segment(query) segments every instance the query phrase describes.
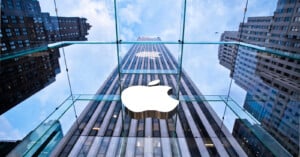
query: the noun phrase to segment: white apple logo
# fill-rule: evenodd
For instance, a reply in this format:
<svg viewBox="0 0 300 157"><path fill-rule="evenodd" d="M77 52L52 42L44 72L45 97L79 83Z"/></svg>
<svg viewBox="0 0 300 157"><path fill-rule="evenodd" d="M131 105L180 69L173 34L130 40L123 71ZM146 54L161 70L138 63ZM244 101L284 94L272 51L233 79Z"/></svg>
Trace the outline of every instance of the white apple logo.
<svg viewBox="0 0 300 157"><path fill-rule="evenodd" d="M172 88L168 86L159 86L160 81L159 80L155 80L149 83L148 82L148 86L132 86L125 89L121 94L121 99L126 109L126 110L132 118L138 118L136 119L148 117L159 118L170 118L175 112L177 105L178 107L179 101L169 96L172 92Z"/></svg>

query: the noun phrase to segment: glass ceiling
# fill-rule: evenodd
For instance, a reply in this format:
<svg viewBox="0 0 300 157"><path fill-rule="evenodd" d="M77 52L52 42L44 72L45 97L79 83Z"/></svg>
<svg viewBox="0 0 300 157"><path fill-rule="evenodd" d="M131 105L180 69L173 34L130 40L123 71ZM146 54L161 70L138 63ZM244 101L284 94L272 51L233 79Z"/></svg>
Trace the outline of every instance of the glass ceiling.
<svg viewBox="0 0 300 157"><path fill-rule="evenodd" d="M276 2L267 0L258 1L250 0L235 0L228 2L216 0L205 1L185 0L175 2L171 0L162 1L158 0L135 1L127 0L114 1L108 0L101 1L93 0L72 0L62 1L45 0L39 1L42 12L48 12L50 16L79 17L86 18L91 27L88 33L86 41L57 41L36 47L7 54L1 53L0 60L2 62L25 56L33 56L43 51L59 47L60 53L59 65L61 70L56 76L55 81L5 113L0 116L0 123L5 124L0 129L0 140L19 140L23 138L31 131L39 128L42 124L51 120L59 120L62 124L64 134L71 126L71 119L74 123L77 117L91 100L120 101L120 95L98 95L94 94L113 70L118 67L119 76L130 73L144 74L148 73L176 75L179 79L184 69L205 96L196 96L192 98L185 95L177 95L180 101L208 101L227 128L232 132L235 118L246 119L253 125L261 125L250 113L246 112L243 106L247 93L244 89L237 85L230 75L230 71L219 64L218 55L218 49L220 45L235 45L241 48L256 50L260 54L282 56L300 61L300 54L281 51L236 41L225 42L220 40L220 36L224 31L233 30L237 31L241 22L251 16L271 16L275 10ZM137 69L133 71L121 68L122 60L129 49L133 44L165 44L179 63L178 69L153 71L149 69ZM137 38L143 36L160 37L162 41L137 41ZM41 42L38 40L31 40L32 44ZM280 154L275 150L270 150Z"/></svg>

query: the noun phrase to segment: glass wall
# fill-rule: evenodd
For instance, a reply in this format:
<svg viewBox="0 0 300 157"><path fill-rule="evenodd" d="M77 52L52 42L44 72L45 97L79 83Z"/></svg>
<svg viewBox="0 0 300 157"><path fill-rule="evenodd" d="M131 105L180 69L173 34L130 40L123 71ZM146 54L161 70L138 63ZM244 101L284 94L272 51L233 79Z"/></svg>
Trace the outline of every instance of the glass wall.
<svg viewBox="0 0 300 157"><path fill-rule="evenodd" d="M136 156L148 153L161 156L184 156L184 150L209 155L220 154L220 147L215 146L217 139L229 155L238 156L232 147L234 142L249 156L296 156L299 151L299 115L300 101L299 96L300 58L297 32L299 23L294 23L286 28L284 23L279 27L276 22L281 11L287 11L292 7L295 16L299 16L299 2L254 1L200 1L184 0L176 2L170 1L94 1L90 0L80 1L33 1L3 0L1 4L1 54L0 58L1 96L0 138L3 143L14 143L18 146L13 149L12 153L30 156L54 151L58 147L62 147L62 139L66 139L69 130L84 131L84 128L91 127L91 131L71 134L79 140L85 141L85 146L77 150L84 155L91 153L106 154L110 149L123 156L134 148ZM181 102L174 116L163 122L156 118L151 119L151 136L147 137L146 128L149 119L145 118L134 122L137 128L137 133L129 137L132 120L128 115L121 101L121 92L132 85L146 85L149 81L159 79L162 85L167 85L173 88L171 96ZM204 115L216 134L209 132L192 133L193 128L204 128L200 113ZM92 126L87 126L89 119L93 119L92 114L102 105L98 116ZM161 126L167 125L168 134L163 136ZM103 121L107 123L106 132L100 133ZM289 34L281 35L282 29L289 29ZM99 152L86 151L99 146ZM93 140L100 141L101 145L90 144ZM189 142L197 144L198 148L193 149ZM119 123L122 124L118 133L116 127ZM236 31L231 34L222 33L225 31ZM106 118L106 113L110 113L112 119ZM161 149L168 144L168 149ZM287 22L295 20L286 18ZM109 109L112 104L115 109ZM194 137L189 139L189 133ZM204 152L198 149L204 147ZM76 147L75 140L72 147ZM179 133L182 128L182 137ZM139 133L139 127L143 128ZM70 154L77 152L72 150Z"/></svg>

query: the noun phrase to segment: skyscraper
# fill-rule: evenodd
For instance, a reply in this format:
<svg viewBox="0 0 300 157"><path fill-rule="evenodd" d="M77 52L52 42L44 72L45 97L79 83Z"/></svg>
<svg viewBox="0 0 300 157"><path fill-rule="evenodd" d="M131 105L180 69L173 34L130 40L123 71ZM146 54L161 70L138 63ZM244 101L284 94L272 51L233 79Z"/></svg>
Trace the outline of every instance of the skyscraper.
<svg viewBox="0 0 300 157"><path fill-rule="evenodd" d="M277 50L284 51L285 55L277 55L248 48L241 46L235 49L237 51L228 52L229 47L226 45L219 47L219 57L220 63L231 70L231 75L237 84L247 91L246 99L243 107L258 120L262 122L262 126L286 148L289 152L295 156L299 153L299 138L300 92L300 61L293 57L294 54L300 54L299 43L300 42L298 26L299 27L298 17L300 16L299 9L300 1L283 1L279 0L273 16L257 17L249 17L247 22L240 25L239 32L232 33L224 32L221 39L223 41L230 37L234 41L240 41L265 47ZM226 60L226 58L230 58L230 62ZM227 64L222 64L225 60ZM232 38L233 33L235 37Z"/></svg>
<svg viewBox="0 0 300 157"><path fill-rule="evenodd" d="M49 50L45 48L49 43L60 41L69 40L75 41L80 40L87 40L86 35L91 26L87 23L85 18L73 17L62 17L50 16L49 13L45 13L41 12L39 2L34 0L26 0L22 1L16 0L3 0L1 3L1 30L0 34L1 40L1 55L3 57L28 51L35 48L44 48L41 52L12 59L4 60L0 62L0 115L51 83L55 81L55 76L61 71L58 62L58 58L60 57L58 48Z"/></svg>
<svg viewBox="0 0 300 157"><path fill-rule="evenodd" d="M221 127L221 121L208 103L204 101L191 101L192 99L202 95L184 71L181 78L179 89L181 97L179 106L174 116L168 119L160 119L153 117L139 119L135 119L126 113L122 121L122 103L120 100L104 101L95 100L90 102L78 118L78 123L75 123L54 151L52 155L59 156L97 156L105 156L103 155L114 156L120 154L132 156L154 155L157 156L219 156L247 156L241 147L225 127ZM135 44L130 49L122 61L121 68L121 87L124 89L130 86L137 85L144 85L153 80L159 79L162 85L167 85L173 88L173 92L177 90L178 86L176 70L178 65L176 61L166 46L162 44ZM99 89L96 95L120 95L120 88L118 74L118 69L115 69ZM138 41L160 40L160 38L139 37Z"/></svg>
<svg viewBox="0 0 300 157"><path fill-rule="evenodd" d="M241 40L252 44L260 45L274 49L296 53L299 53L300 43L299 45L300 35L300 18L299 20L300 14L300 2L296 0L278 0L276 9L273 16L253 17L249 17L247 22L243 24L240 24L239 33L239 37L241 37Z"/></svg>
<svg viewBox="0 0 300 157"><path fill-rule="evenodd" d="M238 46L233 44L229 45L230 44L219 45L219 52L221 51L222 53L218 53L218 57L220 64L229 69L230 69L231 73L230 75L234 74L233 73L235 62L238 50ZM221 36L221 41L238 41L238 32L236 31L225 31Z"/></svg>

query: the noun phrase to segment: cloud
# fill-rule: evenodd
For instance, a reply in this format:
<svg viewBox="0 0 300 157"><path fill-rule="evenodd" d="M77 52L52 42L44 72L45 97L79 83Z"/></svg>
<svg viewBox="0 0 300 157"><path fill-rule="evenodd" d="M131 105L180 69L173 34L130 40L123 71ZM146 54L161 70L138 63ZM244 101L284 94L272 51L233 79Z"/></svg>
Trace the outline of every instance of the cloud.
<svg viewBox="0 0 300 157"><path fill-rule="evenodd" d="M48 115L70 95L69 87L62 53L60 59L59 59L61 71L56 77L56 81L21 103L6 113L0 116L11 123L2 123L4 124L8 124L0 128L1 135L0 139L13 139L22 137L37 126ZM74 93L85 93L94 94L96 91L116 65L117 57L115 47L114 45L73 45L65 48L70 77ZM57 1L58 10L60 16L86 17L92 26L88 36L89 40L106 41L115 41L115 30L114 15L112 11L112 4L107 1L93 1L85 0L76 2L68 0L70 1ZM44 1L40 3L43 5L42 10L44 12L50 11L52 16L56 15L51 8L53 5L53 1ZM14 128L18 128L20 133L18 135ZM64 8L60 6L69 6Z"/></svg>
<svg viewBox="0 0 300 157"><path fill-rule="evenodd" d="M141 9L139 7L135 7L131 4L126 5L123 9L122 7L119 11L119 13L123 16L119 18L121 19L120 20L124 22L126 25L135 24L141 24L141 16L140 18L141 13ZM122 17L126 17L127 18L122 18Z"/></svg>
<svg viewBox="0 0 300 157"><path fill-rule="evenodd" d="M11 140L22 139L22 138L24 135L25 134L21 134L19 130L18 131L17 127L13 127L7 118L3 116L0 116L0 122L1 126L0 133L0 139L3 140Z"/></svg>
<svg viewBox="0 0 300 157"><path fill-rule="evenodd" d="M174 3L174 1L167 0L169 1L135 1L137 2L129 1L120 1L119 6L119 21L120 35L123 40L136 40L140 36L160 36L160 37L164 36L163 40L170 40L169 36L163 35L161 34L168 32L177 32L177 36L175 37L175 41L177 41L179 37L181 12L180 3ZM130 34L130 36L126 36L126 34ZM174 38L171 39L174 40Z"/></svg>
<svg viewBox="0 0 300 157"><path fill-rule="evenodd" d="M146 35L159 36L165 41L176 41L182 37L180 36L182 3L176 3L172 0L162 0L136 1L125 0L118 2L120 39L132 41L136 40L138 36ZM39 123L34 117L42 119L51 112L70 94L62 54L60 59L61 73L56 76L56 81L19 105L0 117L1 128L0 129L0 139L13 139L22 137ZM239 24L242 20L244 6L246 1L235 0L229 1L209 1L187 0L187 9L185 41L218 41L222 32L226 30L237 30ZM116 50L115 45L73 45L65 48L71 82L74 93L94 93L99 87L117 64ZM193 80L204 94L227 94L230 79L228 70L219 65L217 55L218 45L185 45L183 63L185 69ZM116 41L113 1L79 0L66 0L57 2L59 16L85 17L92 26L88 38L91 41ZM247 16L268 15L274 11L275 6L274 1L264 0L250 0L248 9ZM52 0L44 0L40 2L43 13L48 11L53 17L55 14L54 4ZM232 94L233 97L238 99L242 104L244 94L241 89L234 87ZM178 54L177 45L166 45L171 49L173 54ZM122 54L127 51L131 45L122 45ZM20 130L15 129L14 126L20 128Z"/></svg>

